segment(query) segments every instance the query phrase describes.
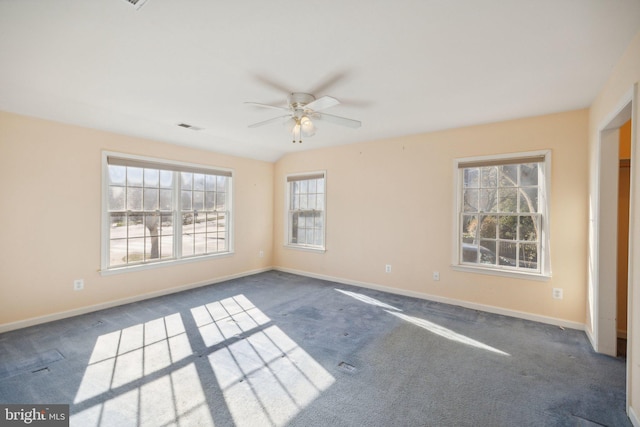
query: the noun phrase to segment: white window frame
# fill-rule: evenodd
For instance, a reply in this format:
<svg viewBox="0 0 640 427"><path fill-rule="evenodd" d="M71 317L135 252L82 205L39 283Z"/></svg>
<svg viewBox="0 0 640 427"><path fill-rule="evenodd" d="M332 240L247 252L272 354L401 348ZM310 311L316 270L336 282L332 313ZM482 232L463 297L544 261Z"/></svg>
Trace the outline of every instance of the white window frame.
<svg viewBox="0 0 640 427"><path fill-rule="evenodd" d="M233 255L234 251L234 212L233 181L234 173L233 169L208 166L204 165L115 152L102 151L102 196L101 219L101 276L149 269ZM174 170L175 175L173 185L172 211L174 231L173 236L173 249L174 257L170 259L130 265L121 265L110 267L110 228L109 195L109 158L116 158L123 161L129 161L135 164L143 164L150 168ZM226 204L228 214L226 218L227 238L227 251L197 255L181 256L182 250L182 226L181 213L180 182L177 178L181 171L190 172L198 172L208 174L225 174L229 177L226 195Z"/></svg>
<svg viewBox="0 0 640 427"><path fill-rule="evenodd" d="M289 174L285 176L285 197L284 222L285 226L284 233L284 247L307 251L324 253L326 250L326 241L327 219L326 215L327 205L327 172L324 170L317 171ZM292 182L307 179L315 178L323 177L324 181L324 189L323 204L324 208L320 211L322 214L323 227L322 238L322 245L317 245L292 243L292 227L291 192L290 186Z"/></svg>
<svg viewBox="0 0 640 427"><path fill-rule="evenodd" d="M452 269L459 271L545 281L551 277L550 251L550 211L551 189L551 150L540 150L527 152L471 157L454 159L454 209L455 217L453 222ZM539 193L539 211L541 219L540 251L538 255L538 261L540 265L539 271L530 271L492 265L463 263L461 249L462 243L463 185L463 164L486 163L498 164L502 162L507 163L522 159L525 164L527 158L538 158L544 156L544 160L540 161L542 179L538 181Z"/></svg>

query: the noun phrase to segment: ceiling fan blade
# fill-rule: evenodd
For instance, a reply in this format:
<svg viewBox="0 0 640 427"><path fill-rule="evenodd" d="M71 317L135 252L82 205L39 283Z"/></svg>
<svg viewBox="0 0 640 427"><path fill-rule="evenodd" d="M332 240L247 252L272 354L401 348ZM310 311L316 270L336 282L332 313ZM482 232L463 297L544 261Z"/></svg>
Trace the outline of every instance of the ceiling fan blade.
<svg viewBox="0 0 640 427"><path fill-rule="evenodd" d="M276 90L285 94L288 94L292 92L291 90L279 82L269 77L262 75L254 75L255 78L260 82Z"/></svg>
<svg viewBox="0 0 640 427"><path fill-rule="evenodd" d="M337 99L330 96L323 96L305 105L304 108L315 111L319 111L335 106L341 103Z"/></svg>
<svg viewBox="0 0 640 427"><path fill-rule="evenodd" d="M290 117L289 113L286 115L276 117L263 121L249 125L248 127L251 128L259 127L282 119Z"/></svg>
<svg viewBox="0 0 640 427"><path fill-rule="evenodd" d="M289 111L289 108L285 107L276 106L268 104L265 104L253 102L245 102L243 103L247 104L264 108L267 108L280 110Z"/></svg>
<svg viewBox="0 0 640 427"><path fill-rule="evenodd" d="M349 74L345 71L341 71L334 74L329 77L324 81L320 83L315 87L310 90L310 93L316 94L325 93L329 90L329 88L333 86L340 81L346 78Z"/></svg>
<svg viewBox="0 0 640 427"><path fill-rule="evenodd" d="M315 120L325 121L340 125L345 126L352 128L359 128L362 124L360 121L343 117L328 114L324 113L319 113L311 117Z"/></svg>

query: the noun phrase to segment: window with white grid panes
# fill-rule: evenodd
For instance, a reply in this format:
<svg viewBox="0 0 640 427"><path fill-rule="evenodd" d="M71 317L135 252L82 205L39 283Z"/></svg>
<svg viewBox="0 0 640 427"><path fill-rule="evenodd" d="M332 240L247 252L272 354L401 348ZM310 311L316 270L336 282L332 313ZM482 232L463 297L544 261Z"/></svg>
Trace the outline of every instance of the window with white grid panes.
<svg viewBox="0 0 640 427"><path fill-rule="evenodd" d="M543 264L548 257L542 252L548 249L543 239L546 214L545 155L471 161L458 163L459 183L459 197L458 264L499 270L540 274L545 272Z"/></svg>
<svg viewBox="0 0 640 427"><path fill-rule="evenodd" d="M325 243L325 172L319 172L300 175L291 175L287 177L288 195L288 211L287 244L291 246L305 247L319 249L324 249Z"/></svg>
<svg viewBox="0 0 640 427"><path fill-rule="evenodd" d="M221 252L225 252L227 248L227 234L226 230L227 208L226 202L227 198L227 176L221 176L187 172L180 172L182 225L182 256L189 256Z"/></svg>
<svg viewBox="0 0 640 427"><path fill-rule="evenodd" d="M103 269L117 268L163 261L175 260L202 255L229 252L229 196L231 180L231 172L153 161L148 161L127 157L107 156L106 167L106 224L106 238L109 242L103 249Z"/></svg>

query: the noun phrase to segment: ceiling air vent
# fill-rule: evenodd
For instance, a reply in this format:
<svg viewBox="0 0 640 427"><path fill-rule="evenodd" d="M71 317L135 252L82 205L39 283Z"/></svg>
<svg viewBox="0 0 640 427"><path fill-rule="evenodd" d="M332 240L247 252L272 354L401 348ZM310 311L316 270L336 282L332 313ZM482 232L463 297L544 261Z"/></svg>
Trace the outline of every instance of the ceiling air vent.
<svg viewBox="0 0 640 427"><path fill-rule="evenodd" d="M184 123L179 123L178 126L183 128L198 131L204 129L199 127L198 127Z"/></svg>
<svg viewBox="0 0 640 427"><path fill-rule="evenodd" d="M125 0L126 2L135 7L136 10L140 9L145 3L148 0Z"/></svg>

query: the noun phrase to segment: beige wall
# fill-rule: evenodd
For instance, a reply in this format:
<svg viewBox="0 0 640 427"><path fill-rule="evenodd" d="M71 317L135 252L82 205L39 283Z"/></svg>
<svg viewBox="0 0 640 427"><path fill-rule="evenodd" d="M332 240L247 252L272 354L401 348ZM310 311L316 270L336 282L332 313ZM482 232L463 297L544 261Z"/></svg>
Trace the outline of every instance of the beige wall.
<svg viewBox="0 0 640 427"><path fill-rule="evenodd" d="M629 287L630 291L631 321L628 325L628 337L630 344L627 357L628 377L628 399L630 406L629 413L636 425L640 425L640 314L640 259L640 172L640 154L638 144L638 129L640 121L640 106L636 88L634 103L634 115L632 119L631 177L630 248L630 266ZM598 171L598 146L601 127L606 125L628 97L640 80L640 33L637 33L611 74L608 80L591 107L589 113L589 136L590 174L593 193ZM593 335L593 320L587 317L587 329ZM595 293L591 283L590 292Z"/></svg>
<svg viewBox="0 0 640 427"><path fill-rule="evenodd" d="M557 319L580 325L584 324L586 291L587 211L587 109L565 113L318 150L286 156L277 162L275 171L274 262L277 267L395 289L404 293L429 295ZM551 264L554 276L547 282L467 273L452 270L450 266L453 240L454 202L454 158L529 151L550 149L552 153L551 224ZM284 247L284 183L286 173L327 170L327 215L326 252L322 254L305 252ZM564 288L564 300L552 300L553 287ZM440 271L440 281L432 281L432 271ZM392 264L392 274L384 273L385 264Z"/></svg>
<svg viewBox="0 0 640 427"><path fill-rule="evenodd" d="M0 326L32 318L85 308L152 293L162 293L177 287L210 282L217 279L271 267L272 243L273 164L203 151L0 112L0 184L2 188L1 230L0 261ZM214 259L103 277L99 274L101 237L101 150L136 154L234 169L235 241L235 254ZM85 279L85 290L73 291L73 279ZM259 250L264 250L266 256L259 258Z"/></svg>

